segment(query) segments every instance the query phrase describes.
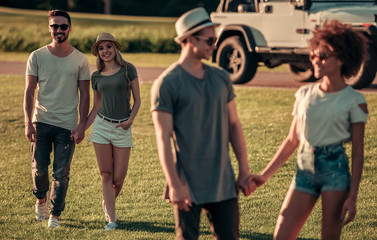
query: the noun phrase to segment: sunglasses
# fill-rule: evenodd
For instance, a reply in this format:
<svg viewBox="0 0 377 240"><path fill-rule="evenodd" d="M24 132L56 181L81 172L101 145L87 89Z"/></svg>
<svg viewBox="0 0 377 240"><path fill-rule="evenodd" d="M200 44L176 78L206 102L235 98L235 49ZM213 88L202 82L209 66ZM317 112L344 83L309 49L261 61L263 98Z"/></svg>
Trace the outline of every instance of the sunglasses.
<svg viewBox="0 0 377 240"><path fill-rule="evenodd" d="M329 53L319 52L315 52L311 51L309 57L310 60L312 60L317 57L320 61L326 61L329 57L334 56L338 56L334 53Z"/></svg>
<svg viewBox="0 0 377 240"><path fill-rule="evenodd" d="M217 38L215 37L206 37L198 35L194 35L195 38L204 40L207 44L209 46L214 46L217 40Z"/></svg>
<svg viewBox="0 0 377 240"><path fill-rule="evenodd" d="M60 24L62 25L54 24L49 26L51 27L51 28L56 31L56 30L60 29L59 28L63 31L67 30L70 25L66 24Z"/></svg>

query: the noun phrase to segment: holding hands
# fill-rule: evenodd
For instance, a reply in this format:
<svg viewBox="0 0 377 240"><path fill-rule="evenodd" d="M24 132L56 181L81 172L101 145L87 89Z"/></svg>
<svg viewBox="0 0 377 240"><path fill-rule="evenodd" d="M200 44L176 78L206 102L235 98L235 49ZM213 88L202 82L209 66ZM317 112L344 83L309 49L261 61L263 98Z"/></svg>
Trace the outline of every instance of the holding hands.
<svg viewBox="0 0 377 240"><path fill-rule="evenodd" d="M73 139L77 145L78 144L85 138L85 124L80 124L73 130L71 130L71 139Z"/></svg>
<svg viewBox="0 0 377 240"><path fill-rule="evenodd" d="M239 177L239 178L237 182L237 190L241 190L244 195L247 196L248 196L253 193L256 189L264 184L267 180L267 178L262 175L256 175L250 174L245 177L244 178L241 174Z"/></svg>

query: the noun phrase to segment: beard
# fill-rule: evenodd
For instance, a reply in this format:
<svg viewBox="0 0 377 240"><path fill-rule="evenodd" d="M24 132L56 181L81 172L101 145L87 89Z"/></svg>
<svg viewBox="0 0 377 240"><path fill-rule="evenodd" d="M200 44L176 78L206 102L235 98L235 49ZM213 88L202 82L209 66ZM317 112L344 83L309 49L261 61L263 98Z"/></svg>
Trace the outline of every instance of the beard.
<svg viewBox="0 0 377 240"><path fill-rule="evenodd" d="M62 43L66 41L68 38L68 34L64 33L54 33L54 37L55 39L58 43Z"/></svg>

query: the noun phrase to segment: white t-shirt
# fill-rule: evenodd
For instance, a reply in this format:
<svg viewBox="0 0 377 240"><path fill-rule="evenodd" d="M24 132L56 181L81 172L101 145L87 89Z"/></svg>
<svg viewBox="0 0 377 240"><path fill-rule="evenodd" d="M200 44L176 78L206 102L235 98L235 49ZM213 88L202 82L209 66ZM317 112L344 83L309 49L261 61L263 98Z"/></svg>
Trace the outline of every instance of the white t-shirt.
<svg viewBox="0 0 377 240"><path fill-rule="evenodd" d="M54 55L49 51L47 45L31 53L27 63L26 75L38 76L38 89L33 117L33 122L40 122L60 127L70 130L76 128L78 117L77 108L79 100L78 89L78 81L83 80L90 80L90 74L89 63L85 55L76 49L71 54L66 57L58 57Z"/></svg>
<svg viewBox="0 0 377 240"><path fill-rule="evenodd" d="M351 123L366 122L368 114L361 109L359 105L367 102L366 101L363 95L349 86L337 92L331 93L325 93L320 88L320 83L315 84L307 85L300 88L296 93L296 100L292 114L297 116L298 121L297 126L297 136L300 141L307 140L311 146L322 146L349 141L351 136Z"/></svg>

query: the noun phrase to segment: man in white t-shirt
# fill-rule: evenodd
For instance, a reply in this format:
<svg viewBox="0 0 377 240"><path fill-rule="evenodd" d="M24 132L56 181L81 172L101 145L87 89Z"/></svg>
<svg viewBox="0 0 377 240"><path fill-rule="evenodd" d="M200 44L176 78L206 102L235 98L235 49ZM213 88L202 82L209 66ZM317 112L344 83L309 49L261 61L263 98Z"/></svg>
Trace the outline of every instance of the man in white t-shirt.
<svg viewBox="0 0 377 240"><path fill-rule="evenodd" d="M49 218L48 228L53 228L59 226L59 217L65 206L65 199L68 187L70 166L76 143L80 143L84 139L85 133L85 126L89 108L89 98L90 74L89 63L86 56L73 47L68 42L68 37L71 30L71 19L67 12L60 10L49 11L49 29L52 39L51 43L31 53L27 63L24 99L25 133L27 140L31 142L32 162L33 192L37 199L35 207L36 219L40 221ZM49 178L48 167L50 163L50 154L54 149L53 179L50 198L50 217L47 208L47 193L49 189ZM76 133L79 136L75 143L71 135ZM78 104L80 118L79 125L77 109ZM35 100L35 91L37 87L37 96Z"/></svg>

